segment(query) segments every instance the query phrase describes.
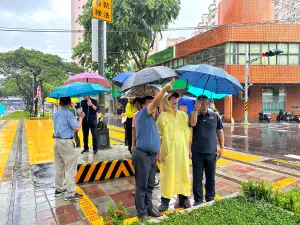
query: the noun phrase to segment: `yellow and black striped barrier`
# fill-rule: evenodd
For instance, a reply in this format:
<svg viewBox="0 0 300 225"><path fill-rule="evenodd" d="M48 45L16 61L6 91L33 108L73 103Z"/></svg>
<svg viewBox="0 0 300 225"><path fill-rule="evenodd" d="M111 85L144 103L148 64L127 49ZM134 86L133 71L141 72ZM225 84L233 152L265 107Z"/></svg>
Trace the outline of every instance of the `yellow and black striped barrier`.
<svg viewBox="0 0 300 225"><path fill-rule="evenodd" d="M43 117L30 117L30 120L49 120L49 118Z"/></svg>
<svg viewBox="0 0 300 225"><path fill-rule="evenodd" d="M134 175L134 168L131 159L123 159L119 160L107 161L82 164L78 165L77 169L76 182L77 183L81 183L97 181L103 180L114 179L125 177L135 176ZM157 169L159 172L160 165L161 164L157 163Z"/></svg>
<svg viewBox="0 0 300 225"><path fill-rule="evenodd" d="M247 112L248 112L248 101L245 101L244 104L244 111Z"/></svg>

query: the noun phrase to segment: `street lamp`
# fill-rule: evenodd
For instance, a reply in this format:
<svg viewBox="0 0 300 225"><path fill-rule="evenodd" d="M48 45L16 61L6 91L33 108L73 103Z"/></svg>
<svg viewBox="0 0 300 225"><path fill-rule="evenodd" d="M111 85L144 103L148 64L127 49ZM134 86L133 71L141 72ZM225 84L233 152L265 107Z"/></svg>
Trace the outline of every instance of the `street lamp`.
<svg viewBox="0 0 300 225"><path fill-rule="evenodd" d="M263 57L272 57L284 53L284 51L278 50L271 50L267 52L262 53L262 55L256 58L250 60L249 57L249 46L250 45L246 44L246 57L245 76L245 89L244 108L244 122L241 124L246 124L244 125L250 124L248 120L248 99L249 101L248 92L249 86L252 86L250 85L249 84L249 68L252 63L262 58Z"/></svg>

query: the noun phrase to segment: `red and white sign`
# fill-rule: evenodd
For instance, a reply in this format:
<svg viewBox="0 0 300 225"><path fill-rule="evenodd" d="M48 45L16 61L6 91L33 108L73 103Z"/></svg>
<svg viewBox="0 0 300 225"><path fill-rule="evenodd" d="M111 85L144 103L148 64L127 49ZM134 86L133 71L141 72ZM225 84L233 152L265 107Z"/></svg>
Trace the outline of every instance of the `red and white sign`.
<svg viewBox="0 0 300 225"><path fill-rule="evenodd" d="M40 99L41 97L41 88L37 88L37 94L36 98Z"/></svg>

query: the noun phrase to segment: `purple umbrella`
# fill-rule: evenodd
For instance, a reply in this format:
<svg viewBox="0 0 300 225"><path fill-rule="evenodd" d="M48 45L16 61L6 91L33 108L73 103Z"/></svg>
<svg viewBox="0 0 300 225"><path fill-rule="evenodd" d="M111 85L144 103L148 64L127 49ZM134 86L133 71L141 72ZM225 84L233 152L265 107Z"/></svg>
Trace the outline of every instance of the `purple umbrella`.
<svg viewBox="0 0 300 225"><path fill-rule="evenodd" d="M82 74L78 74L71 77L63 84L66 85L77 82L82 82L94 84L98 84L105 88L107 88L110 86L110 82L104 78L104 77L97 74L91 73L80 73Z"/></svg>

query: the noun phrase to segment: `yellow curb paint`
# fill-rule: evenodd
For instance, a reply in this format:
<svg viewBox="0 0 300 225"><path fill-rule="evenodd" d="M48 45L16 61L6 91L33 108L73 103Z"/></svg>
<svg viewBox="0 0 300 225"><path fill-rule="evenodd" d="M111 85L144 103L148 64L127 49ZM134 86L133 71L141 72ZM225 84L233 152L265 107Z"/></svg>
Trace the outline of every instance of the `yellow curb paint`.
<svg viewBox="0 0 300 225"><path fill-rule="evenodd" d="M109 129L112 130L120 131L121 132L125 132L124 128L113 126L108 126ZM110 132L111 132L112 131L110 131Z"/></svg>
<svg viewBox="0 0 300 225"><path fill-rule="evenodd" d="M223 154L224 157L237 160L246 162L257 161L261 160L261 157L255 156L253 156L242 154L235 152L224 151Z"/></svg>
<svg viewBox="0 0 300 225"><path fill-rule="evenodd" d="M8 158L9 158L10 153L14 140L17 129L18 123L18 121L9 121L2 129L0 132L0 183L2 180L3 176Z"/></svg>
<svg viewBox="0 0 300 225"><path fill-rule="evenodd" d="M112 137L120 140L124 140L125 138L125 133L118 132L114 131L110 131L109 133L110 137Z"/></svg>
<svg viewBox="0 0 300 225"><path fill-rule="evenodd" d="M89 222L90 223L93 225L103 225L104 223L103 219L102 217L98 215L98 210L89 198L79 186L76 186L76 192L83 195L83 198L79 199L78 201L80 205L81 210L82 210Z"/></svg>
<svg viewBox="0 0 300 225"><path fill-rule="evenodd" d="M217 165L227 165L232 163L232 162L225 159L220 159L218 160L217 161Z"/></svg>
<svg viewBox="0 0 300 225"><path fill-rule="evenodd" d="M283 160L274 160L272 161L284 164L291 165L296 167L300 167L300 164L295 163Z"/></svg>
<svg viewBox="0 0 300 225"><path fill-rule="evenodd" d="M281 180L280 180L272 184L273 187L276 188L280 189L290 185L298 181L296 180L298 179L292 178L286 178Z"/></svg>

